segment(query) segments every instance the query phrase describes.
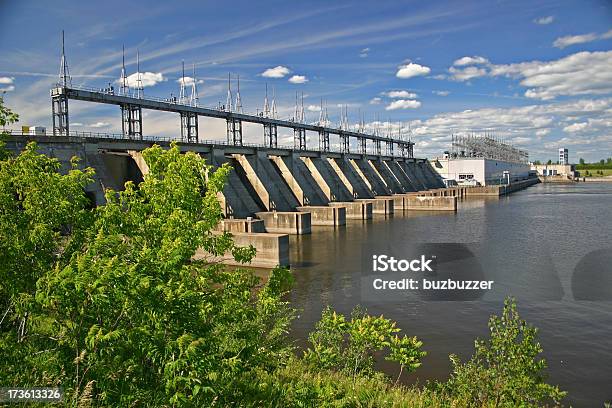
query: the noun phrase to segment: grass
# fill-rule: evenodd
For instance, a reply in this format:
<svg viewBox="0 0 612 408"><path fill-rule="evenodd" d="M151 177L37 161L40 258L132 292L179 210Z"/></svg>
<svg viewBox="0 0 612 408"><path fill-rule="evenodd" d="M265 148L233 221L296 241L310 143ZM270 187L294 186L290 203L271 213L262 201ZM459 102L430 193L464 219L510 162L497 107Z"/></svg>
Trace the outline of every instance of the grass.
<svg viewBox="0 0 612 408"><path fill-rule="evenodd" d="M601 177L612 176L612 169L606 169L594 170L588 169L590 170L577 170L580 172L580 177ZM589 172L589 175L585 175L587 171ZM598 172L604 173L603 174L598 174Z"/></svg>

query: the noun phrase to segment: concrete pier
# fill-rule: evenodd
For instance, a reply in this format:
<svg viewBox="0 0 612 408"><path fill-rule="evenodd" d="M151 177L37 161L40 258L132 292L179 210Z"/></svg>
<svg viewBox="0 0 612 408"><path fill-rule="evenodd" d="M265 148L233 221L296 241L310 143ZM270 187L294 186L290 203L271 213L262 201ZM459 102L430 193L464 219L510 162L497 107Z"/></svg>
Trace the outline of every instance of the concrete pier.
<svg viewBox="0 0 612 408"><path fill-rule="evenodd" d="M254 198L236 172L235 168L239 166L234 159L229 159L225 157L223 149L214 149L207 158L213 166L218 167L226 163L230 164L234 169L229 172L226 183L222 191L217 196L220 202L223 211L223 215L227 218L244 218L252 216L257 212L264 209Z"/></svg>
<svg viewBox="0 0 612 408"><path fill-rule="evenodd" d="M251 218L250 217L246 219L224 219L219 222L216 229L219 231L225 231L235 233L235 232L252 233L262 233L266 232L264 222L263 220Z"/></svg>
<svg viewBox="0 0 612 408"><path fill-rule="evenodd" d="M374 196L379 195L390 195L391 193L384 182L376 172L368 160L364 159L353 159L351 161L357 174L365 181L369 188L372 192Z"/></svg>
<svg viewBox="0 0 612 408"><path fill-rule="evenodd" d="M409 194L398 194L393 197L395 209L400 210L440 211L457 211L457 197L453 196L428 196Z"/></svg>
<svg viewBox="0 0 612 408"><path fill-rule="evenodd" d="M239 164L244 175L246 177L266 209L270 211L292 211L300 204L282 178L274 168L267 155L257 151L257 154L251 155L246 155L234 154L233 156Z"/></svg>
<svg viewBox="0 0 612 408"><path fill-rule="evenodd" d="M303 206L295 208L298 210L297 211L310 213L311 217L311 225L316 226L341 226L346 224L346 207L338 206Z"/></svg>
<svg viewBox="0 0 612 408"><path fill-rule="evenodd" d="M353 202L331 202L329 205L333 207L334 206L344 207L346 219L350 219L363 220L372 219L373 209L373 203L364 201L358 200Z"/></svg>
<svg viewBox="0 0 612 408"><path fill-rule="evenodd" d="M388 189L393 193L403 193L409 190L404 189L401 183L393 173L389 169L383 160L370 160L370 163L376 172L379 177L384 181Z"/></svg>
<svg viewBox="0 0 612 408"><path fill-rule="evenodd" d="M303 157L302 159L306 166L321 189L329 202L338 201L351 201L354 197L342 180L325 157Z"/></svg>
<svg viewBox="0 0 612 408"><path fill-rule="evenodd" d="M371 199L358 199L354 201L361 202L372 203L372 210L373 214L390 215L394 213L394 200L392 196L384 196L380 197L376 197Z"/></svg>
<svg viewBox="0 0 612 408"><path fill-rule="evenodd" d="M466 188L465 192L467 197L476 197L480 196L491 197L497 197L511 193L528 187L535 184L539 183L538 177L529 179L512 182L510 185L496 185L484 186L470 187Z"/></svg>
<svg viewBox="0 0 612 408"><path fill-rule="evenodd" d="M428 189L423 179L420 171L417 172L415 160L409 160L402 162L398 163L401 168L410 179L413 185L417 191L423 191Z"/></svg>
<svg viewBox="0 0 612 408"><path fill-rule="evenodd" d="M304 163L297 155L293 154L285 157L276 156L272 156L271 159L278 169L281 175L301 205L309 205L322 206L327 204L329 200L321 189Z"/></svg>
<svg viewBox="0 0 612 408"><path fill-rule="evenodd" d="M385 164L393 174L397 178L401 185L404 192L413 192L418 191L414 184L406 174L397 161L393 160L384 161Z"/></svg>
<svg viewBox="0 0 612 408"><path fill-rule="evenodd" d="M345 184L354 198L373 198L374 194L362 176L358 174L353 165L347 158L337 158L335 159L329 159L331 165Z"/></svg>
<svg viewBox="0 0 612 408"><path fill-rule="evenodd" d="M256 250L256 255L249 264L242 264L235 261L231 253L224 254L223 256L214 256L201 249L197 249L194 259L203 259L211 263L222 263L227 265L248 266L263 268L273 268L277 266L289 266L290 262L289 253L289 236L286 234L264 233L248 233L236 232L231 235L236 246L247 247L251 244Z"/></svg>
<svg viewBox="0 0 612 408"><path fill-rule="evenodd" d="M275 211L271 212L259 212L255 215L264 222L266 232L275 233L281 233L297 235L307 234L311 234L311 212L305 212L294 211L290 212L282 212Z"/></svg>

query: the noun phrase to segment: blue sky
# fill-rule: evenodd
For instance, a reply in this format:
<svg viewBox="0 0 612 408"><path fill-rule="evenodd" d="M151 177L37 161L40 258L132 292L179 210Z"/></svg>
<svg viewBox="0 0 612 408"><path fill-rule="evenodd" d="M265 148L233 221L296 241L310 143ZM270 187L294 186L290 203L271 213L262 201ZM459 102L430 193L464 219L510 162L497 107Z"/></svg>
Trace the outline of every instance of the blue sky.
<svg viewBox="0 0 612 408"><path fill-rule="evenodd" d="M280 118L292 116L296 91L305 93L306 121L316 122L321 98L325 100L332 125L339 122L340 106L348 106L350 123L356 123L361 110L370 129L376 127L409 130L418 156L434 157L449 148L450 134L488 130L529 151L532 159L555 159L558 147L569 147L571 160L598 160L612 155L612 3L606 1L401 2L397 1L330 2L236 1L152 2L0 1L0 85L6 103L21 114L22 124L50 126L49 90L59 70L59 36L65 29L67 57L74 84L101 88L120 77L121 47L125 44L128 74L135 72L135 55L138 48L146 82L145 95L164 97L178 93L182 59L190 76L192 63L196 63L200 105L214 106L226 99L228 72L240 76L240 90L245 112L262 108L266 82L275 92ZM121 124L117 107L70 102L72 130L120 132ZM179 136L179 118L169 114L146 112L144 134L174 137ZM200 118L200 135L207 139L225 139L225 122ZM261 142L261 128L246 127L246 141ZM291 144L291 133L282 131L280 143Z"/></svg>

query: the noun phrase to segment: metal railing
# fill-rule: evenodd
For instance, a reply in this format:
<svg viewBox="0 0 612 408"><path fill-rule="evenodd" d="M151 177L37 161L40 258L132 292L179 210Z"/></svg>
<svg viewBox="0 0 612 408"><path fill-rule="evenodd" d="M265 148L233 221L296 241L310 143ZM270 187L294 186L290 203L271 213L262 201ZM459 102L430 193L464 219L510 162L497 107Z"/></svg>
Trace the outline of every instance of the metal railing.
<svg viewBox="0 0 612 408"><path fill-rule="evenodd" d="M271 147L267 145L258 143L244 143L240 145L235 145L225 140L215 139L200 140L196 143L183 142L180 138L175 138L156 136L144 136L136 138L130 138L121 133L107 133L87 131L80 131L70 130L67 135L57 136L60 137L70 137L100 139L110 140L155 142L169 143L175 141L182 144L189 145L215 145L231 147L243 147L273 149L301 152L312 152L319 153L323 151L319 148L308 148L304 150L298 149L291 145L279 145L276 147ZM46 132L31 133L25 132L21 129L6 129L1 131L13 136L32 137L56 137ZM336 153L340 154L347 153L337 149L331 148L324 153ZM382 154L380 156L394 157L399 158L411 158L395 154L390 155ZM378 155L373 152L368 152L367 155ZM353 152L349 154L361 154Z"/></svg>

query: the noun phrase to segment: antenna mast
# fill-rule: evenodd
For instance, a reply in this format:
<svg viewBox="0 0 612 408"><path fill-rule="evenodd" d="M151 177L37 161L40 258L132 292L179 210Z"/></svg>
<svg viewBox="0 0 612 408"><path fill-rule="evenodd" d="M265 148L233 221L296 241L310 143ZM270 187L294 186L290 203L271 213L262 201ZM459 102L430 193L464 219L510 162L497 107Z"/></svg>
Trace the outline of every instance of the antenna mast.
<svg viewBox="0 0 612 408"><path fill-rule="evenodd" d="M144 94L144 89L141 75L140 71L139 60L139 50L137 50L137 54L136 58L137 62L137 70L136 91L136 97L140 99L141 98L143 98Z"/></svg>
<svg viewBox="0 0 612 408"><path fill-rule="evenodd" d="M182 76L180 82L179 101L180 104L184 104L186 99L185 90L185 78L184 59L182 62Z"/></svg>
<svg viewBox="0 0 612 408"><path fill-rule="evenodd" d="M243 113L242 104L240 94L240 89L239 74L237 77L237 89L236 98L235 111L239 113Z"/></svg>
<svg viewBox="0 0 612 408"><path fill-rule="evenodd" d="M123 44L122 49L122 67L120 81L120 94L124 96L129 96L129 86L126 74L125 65L125 48Z"/></svg>
<svg viewBox="0 0 612 408"><path fill-rule="evenodd" d="M68 66L65 55L64 32L62 29L61 40L61 58L60 65L59 80L60 80L59 84L63 87L71 86L71 78L69 72Z"/></svg>
<svg viewBox="0 0 612 408"><path fill-rule="evenodd" d="M195 67L195 63L193 63L193 80L191 90L190 100L190 104L197 107L199 102L199 98L197 88L197 83Z"/></svg>
<svg viewBox="0 0 612 408"><path fill-rule="evenodd" d="M227 112L231 112L232 110L232 101L231 82L231 73L228 73L228 88L226 104L225 109Z"/></svg>
<svg viewBox="0 0 612 408"><path fill-rule="evenodd" d="M277 119L277 113L275 99L275 87L273 87L273 92L271 108L271 114L273 119Z"/></svg>
<svg viewBox="0 0 612 408"><path fill-rule="evenodd" d="M268 90L267 83L266 81L265 88L265 94L263 112L263 116L267 118L270 114L270 111L268 99Z"/></svg>

